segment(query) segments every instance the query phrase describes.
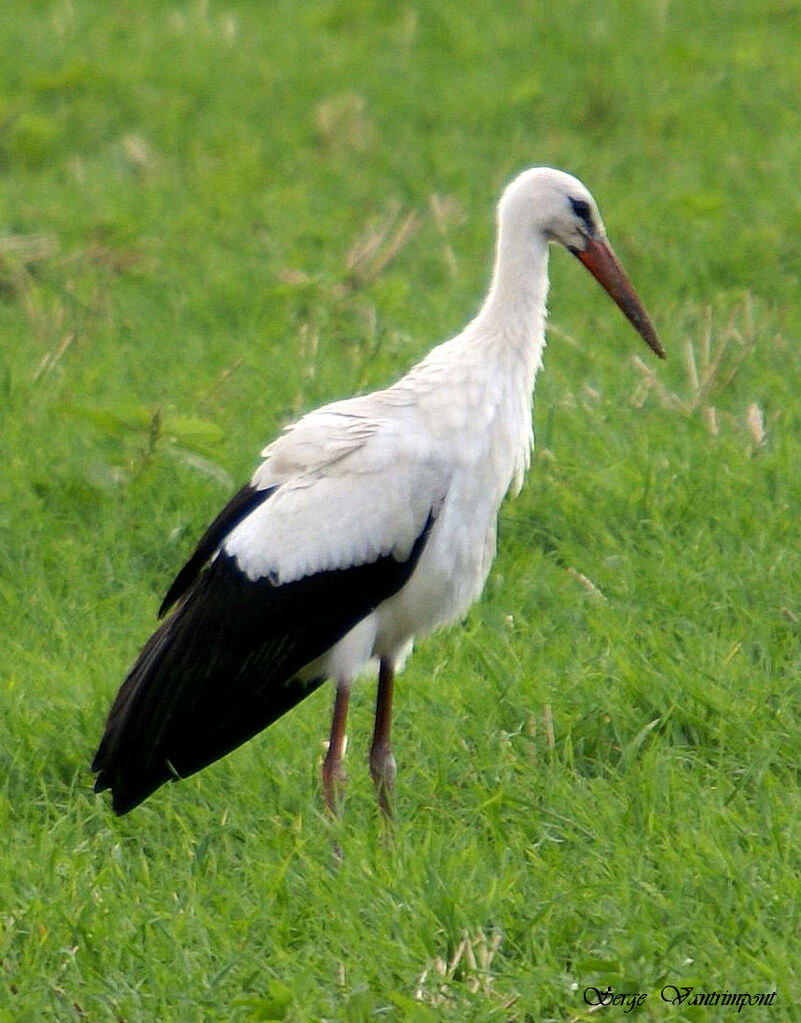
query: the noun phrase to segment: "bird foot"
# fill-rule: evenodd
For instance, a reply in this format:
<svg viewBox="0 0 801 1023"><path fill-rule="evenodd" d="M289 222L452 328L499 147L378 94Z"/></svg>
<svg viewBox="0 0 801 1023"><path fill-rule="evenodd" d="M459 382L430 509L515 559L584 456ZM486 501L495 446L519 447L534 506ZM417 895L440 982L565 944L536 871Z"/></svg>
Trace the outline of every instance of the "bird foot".
<svg viewBox="0 0 801 1023"><path fill-rule="evenodd" d="M395 758L388 744L379 743L373 746L370 753L370 770L376 788L379 804L385 818L392 818L392 807L391 803L397 769Z"/></svg>
<svg viewBox="0 0 801 1023"><path fill-rule="evenodd" d="M335 818L339 816L344 798L344 790L348 780L341 758L331 755L330 750L323 761L322 770L322 779L325 802L328 812Z"/></svg>

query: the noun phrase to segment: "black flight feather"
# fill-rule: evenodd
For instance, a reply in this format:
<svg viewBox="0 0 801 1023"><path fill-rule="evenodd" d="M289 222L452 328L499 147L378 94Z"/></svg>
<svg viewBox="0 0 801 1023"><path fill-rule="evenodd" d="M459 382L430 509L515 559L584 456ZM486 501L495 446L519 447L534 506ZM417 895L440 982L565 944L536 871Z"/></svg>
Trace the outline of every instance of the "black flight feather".
<svg viewBox="0 0 801 1023"><path fill-rule="evenodd" d="M252 582L238 567L234 558L222 551L193 584L173 615L161 625L144 647L116 697L91 769L98 773L95 791L112 788L114 812L125 814L167 780L190 775L231 751L273 722L319 686L325 679L299 680L299 671L326 651L379 604L400 589L410 577L422 553L434 519L433 511L404 562L388 554L362 566L326 571L276 587L267 577Z"/></svg>
<svg viewBox="0 0 801 1023"><path fill-rule="evenodd" d="M178 599L185 594L205 565L222 543L226 536L256 507L265 501L274 492L275 487L259 489L247 484L228 502L209 526L199 541L193 554L177 575L164 598L158 612L159 618L163 617Z"/></svg>

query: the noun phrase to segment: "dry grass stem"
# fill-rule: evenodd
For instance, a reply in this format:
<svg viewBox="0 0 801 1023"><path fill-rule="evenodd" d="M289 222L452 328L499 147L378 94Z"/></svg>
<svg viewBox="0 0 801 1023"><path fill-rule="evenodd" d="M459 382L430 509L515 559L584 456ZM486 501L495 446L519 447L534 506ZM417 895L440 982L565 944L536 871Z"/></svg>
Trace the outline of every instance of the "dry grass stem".
<svg viewBox="0 0 801 1023"><path fill-rule="evenodd" d="M45 354L38 364L33 374L33 380L37 381L51 372L72 343L75 337L74 332L67 332L55 349Z"/></svg>
<svg viewBox="0 0 801 1023"><path fill-rule="evenodd" d="M452 984L456 979L465 985L472 994L482 993L487 997L498 997L492 989L493 976L490 972L492 962L502 942L502 934L494 930L489 940L483 930L479 930L473 938L466 930L462 931L461 939L449 961L437 956L419 976L415 991L415 999L433 1005L454 1004L457 1000ZM429 977L434 983L429 985ZM509 1007L514 1002L506 1002Z"/></svg>
<svg viewBox="0 0 801 1023"><path fill-rule="evenodd" d="M716 337L713 330L712 313L710 308L705 309L700 339L687 339L684 346L684 360L687 377L687 391L685 395L668 389L649 365L636 355L631 360L640 378L629 400L636 407L642 407L652 392L663 407L689 417L700 412L711 435L719 435L718 409L711 403L712 396L723 392L730 386L756 343L756 333L753 315L753 304L749 294L731 313L723 331ZM752 403L747 414L747 425L754 439L754 447L760 446L765 436L763 420L761 435Z"/></svg>
<svg viewBox="0 0 801 1023"><path fill-rule="evenodd" d="M326 98L318 104L314 113L314 122L319 142L326 149L349 149L359 152L366 150L373 133L372 125L366 114L366 102L363 96L350 92L346 92Z"/></svg>
<svg viewBox="0 0 801 1023"><path fill-rule="evenodd" d="M758 404L754 403L749 405L746 416L746 420L747 426L752 438L754 451L765 443L766 433L764 414Z"/></svg>
<svg viewBox="0 0 801 1023"><path fill-rule="evenodd" d="M315 376L317 369L317 357L319 341L319 331L307 323L303 323L298 334L298 345L303 374L307 379L311 379Z"/></svg>
<svg viewBox="0 0 801 1023"><path fill-rule="evenodd" d="M151 171L156 163L156 154L152 147L138 134L132 133L125 136L122 141L123 152L131 164L143 171Z"/></svg>
<svg viewBox="0 0 801 1023"><path fill-rule="evenodd" d="M567 570L568 574L575 580L592 596L604 602L607 602L607 598L597 585L592 582L587 576L576 569L568 566Z"/></svg>
<svg viewBox="0 0 801 1023"><path fill-rule="evenodd" d="M434 194L428 199L436 230L443 240L443 258L452 276L456 275L458 266L456 257L448 237L450 228L454 223L460 223L464 218L464 213L456 200L451 197Z"/></svg>
<svg viewBox="0 0 801 1023"><path fill-rule="evenodd" d="M0 266L4 271L8 265L11 269L15 266L26 267L50 258L58 249L58 242L54 235L42 233L26 235L8 235L0 238Z"/></svg>
<svg viewBox="0 0 801 1023"><path fill-rule="evenodd" d="M594 1013L605 1007L601 1002L588 1006L584 1012L585 1014L580 1016L576 1015L570 1017L567 1023L581 1023L582 1019L586 1018L586 1016Z"/></svg>
<svg viewBox="0 0 801 1023"><path fill-rule="evenodd" d="M312 277L305 272L296 268L286 267L277 272L276 277L281 283L293 286L306 286L312 282Z"/></svg>
<svg viewBox="0 0 801 1023"><path fill-rule="evenodd" d="M538 727L536 715L532 714L528 718L526 724L526 732L528 739L526 746L529 760L532 764L537 762L537 753L536 743Z"/></svg>
<svg viewBox="0 0 801 1023"><path fill-rule="evenodd" d="M204 403L211 399L243 364L243 358L239 357L234 360L232 364L221 371L211 386L203 394L202 399Z"/></svg>
<svg viewBox="0 0 801 1023"><path fill-rule="evenodd" d="M551 704L545 704L543 715L546 733L546 742L549 750L553 752L555 749L555 732Z"/></svg>
<svg viewBox="0 0 801 1023"><path fill-rule="evenodd" d="M695 353L692 341L688 340L685 343L685 358L691 391L693 393L697 393L700 389L699 379L697 369L695 358Z"/></svg>
<svg viewBox="0 0 801 1023"><path fill-rule="evenodd" d="M21 301L32 331L43 345L51 343L54 335L60 333L63 319L63 308L56 302L49 311L38 296L32 269L53 256L58 248L57 238L48 234L32 234L28 235L11 235L0 238L0 289L10 292Z"/></svg>
<svg viewBox="0 0 801 1023"><path fill-rule="evenodd" d="M584 345L573 335L557 324L549 320L548 327L548 332L550 336L561 339L560 341L566 343L573 348L584 352Z"/></svg>
<svg viewBox="0 0 801 1023"><path fill-rule="evenodd" d="M716 436L719 434L719 430L717 412L715 406L706 406L702 411L707 427L711 435Z"/></svg>
<svg viewBox="0 0 801 1023"><path fill-rule="evenodd" d="M396 202L378 222L371 222L360 235L349 251L346 260L349 282L356 287L368 284L380 277L419 228L420 222L417 213L412 210L401 217L401 207Z"/></svg>

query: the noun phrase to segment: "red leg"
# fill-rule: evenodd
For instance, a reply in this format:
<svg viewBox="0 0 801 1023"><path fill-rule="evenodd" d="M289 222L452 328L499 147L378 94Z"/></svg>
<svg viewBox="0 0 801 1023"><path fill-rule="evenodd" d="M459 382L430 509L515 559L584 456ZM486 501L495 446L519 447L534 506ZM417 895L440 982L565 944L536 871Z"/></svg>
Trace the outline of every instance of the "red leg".
<svg viewBox="0 0 801 1023"><path fill-rule="evenodd" d="M349 696L349 683L341 682L337 685L328 750L322 766L322 780L326 807L333 816L337 816L341 807L344 786L347 780L342 761L344 753L346 736L346 724Z"/></svg>
<svg viewBox="0 0 801 1023"><path fill-rule="evenodd" d="M392 811L390 802L396 774L396 762L392 753L390 741L394 670L389 661L382 659L380 664L374 729L370 754L370 764L371 774L376 787L380 807L386 817L391 817Z"/></svg>

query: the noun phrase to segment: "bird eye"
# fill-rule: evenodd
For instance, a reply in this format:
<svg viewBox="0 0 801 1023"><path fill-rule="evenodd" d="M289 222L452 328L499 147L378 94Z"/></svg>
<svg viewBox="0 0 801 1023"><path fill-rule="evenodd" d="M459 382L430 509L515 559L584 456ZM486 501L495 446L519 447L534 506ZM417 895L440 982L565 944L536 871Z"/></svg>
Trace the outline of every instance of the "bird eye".
<svg viewBox="0 0 801 1023"><path fill-rule="evenodd" d="M590 233L594 231L591 217L589 204L586 200L570 197L570 201L574 214L581 219Z"/></svg>

